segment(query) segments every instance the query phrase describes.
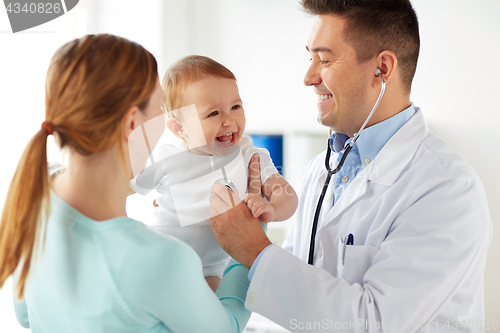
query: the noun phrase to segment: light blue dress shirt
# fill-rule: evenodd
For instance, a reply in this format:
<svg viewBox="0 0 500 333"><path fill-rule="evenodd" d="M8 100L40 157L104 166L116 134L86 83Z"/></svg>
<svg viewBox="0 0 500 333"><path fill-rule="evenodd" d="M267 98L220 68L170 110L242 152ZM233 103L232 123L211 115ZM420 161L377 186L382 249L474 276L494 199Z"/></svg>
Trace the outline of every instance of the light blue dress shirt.
<svg viewBox="0 0 500 333"><path fill-rule="evenodd" d="M413 103L408 108L386 120L364 129L362 133L354 144L341 169L337 174L335 178L334 193L334 200L333 205L337 202L346 189L352 182L361 170L362 170L374 159L389 140L415 113L415 109ZM344 134L339 134L334 144L336 149L340 150L353 140ZM338 160L340 160L342 154L339 154Z"/></svg>
<svg viewBox="0 0 500 333"><path fill-rule="evenodd" d="M361 170L372 161L373 161L383 147L389 140L415 113L414 105L412 102L409 107L390 118L364 129L348 155L341 170L335 175L334 192L334 201L332 205L336 203ZM353 140L346 135L339 133L336 137L334 144L337 151L339 151ZM260 259L270 245L259 254L248 273L250 282ZM339 154L338 159L339 160L343 154Z"/></svg>

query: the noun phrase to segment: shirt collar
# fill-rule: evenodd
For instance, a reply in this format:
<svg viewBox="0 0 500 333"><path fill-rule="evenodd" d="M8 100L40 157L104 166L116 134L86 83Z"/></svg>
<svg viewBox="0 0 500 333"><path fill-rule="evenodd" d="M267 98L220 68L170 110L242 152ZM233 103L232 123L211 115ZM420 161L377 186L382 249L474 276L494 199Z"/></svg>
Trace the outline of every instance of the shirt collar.
<svg viewBox="0 0 500 333"><path fill-rule="evenodd" d="M412 102L408 108L389 118L381 122L366 128L361 134L355 144L358 146L359 154L362 163L368 163L374 159L389 140L394 135L415 113L415 108Z"/></svg>
<svg viewBox="0 0 500 333"><path fill-rule="evenodd" d="M364 129L358 139L355 143L353 148L357 146L359 153L359 159L366 164L373 160L378 154L383 147L396 132L415 114L415 108L412 102L408 108L389 118L381 122ZM346 134L340 133L334 133L331 142L336 151L338 152L345 148L347 144L351 142L353 138L349 138Z"/></svg>
<svg viewBox="0 0 500 333"><path fill-rule="evenodd" d="M331 146L334 148L333 152L337 153L344 149L349 142L353 140L350 138L345 134L341 133L333 133L331 138L330 141Z"/></svg>

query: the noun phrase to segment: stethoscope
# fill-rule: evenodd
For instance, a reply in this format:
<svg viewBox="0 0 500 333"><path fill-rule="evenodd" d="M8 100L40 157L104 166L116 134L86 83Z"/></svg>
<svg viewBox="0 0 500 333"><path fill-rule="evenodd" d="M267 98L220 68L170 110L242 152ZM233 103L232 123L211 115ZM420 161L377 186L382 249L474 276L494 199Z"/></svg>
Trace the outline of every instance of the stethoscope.
<svg viewBox="0 0 500 333"><path fill-rule="evenodd" d="M328 173L320 196L318 202L314 216L309 251L308 263L312 265L314 257L315 240L316 236L317 226L322 204L332 176L340 171L346 158L357 140L372 116L379 104L385 92L385 80L383 79L379 68L378 67L375 76L377 76L381 79L382 83L381 91L375 104L370 113L358 132L354 134L353 139L342 150L338 151L333 143L337 134L330 130L330 135L328 140L327 151L325 159L325 166ZM339 162L333 171L330 167L330 158L332 149L336 153L341 153L343 150L343 154Z"/></svg>

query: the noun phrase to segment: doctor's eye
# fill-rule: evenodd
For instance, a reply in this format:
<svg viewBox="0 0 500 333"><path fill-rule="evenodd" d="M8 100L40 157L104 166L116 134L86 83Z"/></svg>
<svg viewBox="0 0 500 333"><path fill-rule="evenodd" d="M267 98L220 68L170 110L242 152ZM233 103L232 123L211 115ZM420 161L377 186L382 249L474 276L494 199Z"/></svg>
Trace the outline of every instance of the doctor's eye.
<svg viewBox="0 0 500 333"><path fill-rule="evenodd" d="M211 113L206 117L210 117L215 116L219 114L219 111L215 111Z"/></svg>
<svg viewBox="0 0 500 333"><path fill-rule="evenodd" d="M319 60L319 62L320 64L325 65L329 64L330 61L328 60Z"/></svg>

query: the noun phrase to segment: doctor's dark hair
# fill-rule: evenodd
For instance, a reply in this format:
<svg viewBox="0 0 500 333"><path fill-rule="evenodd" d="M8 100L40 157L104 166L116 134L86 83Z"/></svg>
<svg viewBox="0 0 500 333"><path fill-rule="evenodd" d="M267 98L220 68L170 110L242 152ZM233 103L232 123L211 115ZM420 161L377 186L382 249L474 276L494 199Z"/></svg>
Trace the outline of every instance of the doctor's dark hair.
<svg viewBox="0 0 500 333"><path fill-rule="evenodd" d="M236 80L234 74L224 66L216 61L206 56L195 55L191 55L179 59L168 68L162 81L162 87L165 97L165 101L164 110L170 112L174 111L187 105L181 105L182 92L188 85L199 81L208 76L231 79Z"/></svg>
<svg viewBox="0 0 500 333"><path fill-rule="evenodd" d="M146 108L158 81L157 63L153 55L138 44L117 36L103 34L85 36L67 43L58 49L51 60L46 78L45 121L50 125L39 130L30 141L24 151L10 186L2 213L0 225L0 287L11 274L18 268L19 274L16 290L19 299L23 296L27 276L31 265L44 240L44 226L49 215L50 205L49 195L50 181L48 173L46 147L48 134L53 131L56 141L61 148L67 147L80 154L87 155L106 151L118 145L124 169L129 170L125 149L124 130L126 114L135 105L142 111Z"/></svg>
<svg viewBox="0 0 500 333"><path fill-rule="evenodd" d="M384 50L392 51L396 55L401 71L401 82L406 90L410 91L418 60L420 46L419 29L417 16L409 0L302 0L301 5L307 13L315 15L335 15L346 20L343 33L345 42L352 46L356 52L357 62L362 63L375 57Z"/></svg>

